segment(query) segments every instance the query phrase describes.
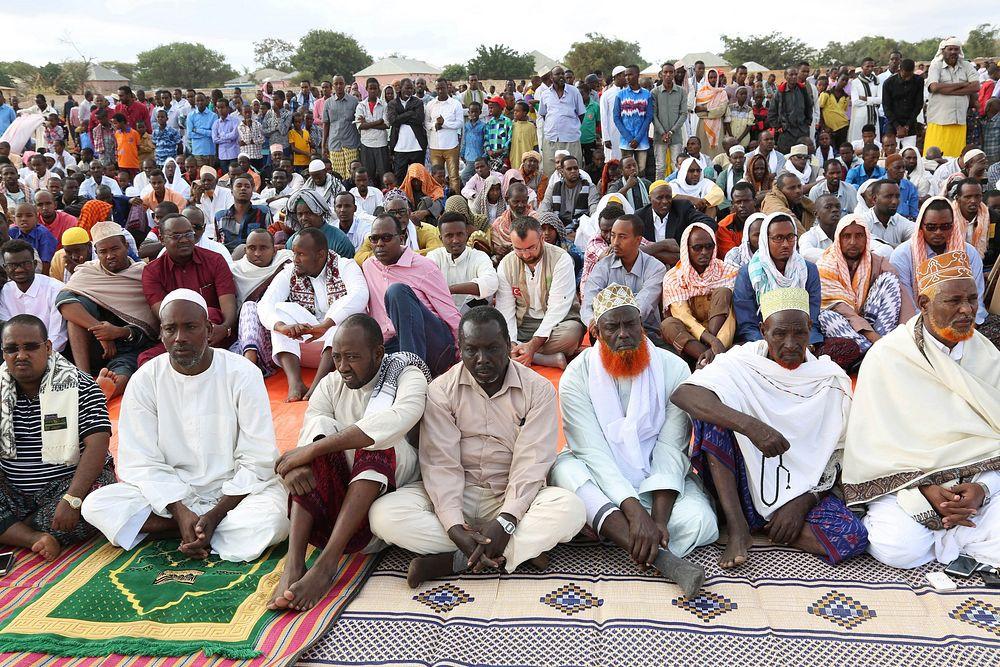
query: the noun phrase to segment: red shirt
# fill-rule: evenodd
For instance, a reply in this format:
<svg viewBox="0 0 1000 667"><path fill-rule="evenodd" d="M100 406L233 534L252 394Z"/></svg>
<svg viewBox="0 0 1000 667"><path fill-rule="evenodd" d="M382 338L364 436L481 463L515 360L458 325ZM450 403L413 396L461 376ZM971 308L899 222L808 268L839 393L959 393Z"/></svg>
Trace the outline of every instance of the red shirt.
<svg viewBox="0 0 1000 667"><path fill-rule="evenodd" d="M727 253L733 248L737 247L742 243L743 231L738 232L729 228L735 218L735 214L730 214L720 222L716 233L717 255L718 259L724 259Z"/></svg>
<svg viewBox="0 0 1000 667"><path fill-rule="evenodd" d="M136 121L143 120L147 125L147 131L153 131L148 126L150 122L149 115L149 111L145 104L135 99L132 104L127 107L121 103L116 105L110 118L113 122L113 116L120 113L126 117L128 127L135 130Z"/></svg>
<svg viewBox="0 0 1000 667"><path fill-rule="evenodd" d="M143 294L151 307L161 302L169 292L181 288L190 289L200 294L206 301L209 308L221 309L219 297L223 295L236 295L236 288L232 273L221 254L195 246L191 261L185 266L176 265L166 253L148 264L144 269L142 278Z"/></svg>
<svg viewBox="0 0 1000 667"><path fill-rule="evenodd" d="M77 218L61 210L57 210L55 218L51 224L46 223L39 213L39 224L49 230L55 238L57 242L57 250L62 248L62 236L65 231L71 228L79 226Z"/></svg>

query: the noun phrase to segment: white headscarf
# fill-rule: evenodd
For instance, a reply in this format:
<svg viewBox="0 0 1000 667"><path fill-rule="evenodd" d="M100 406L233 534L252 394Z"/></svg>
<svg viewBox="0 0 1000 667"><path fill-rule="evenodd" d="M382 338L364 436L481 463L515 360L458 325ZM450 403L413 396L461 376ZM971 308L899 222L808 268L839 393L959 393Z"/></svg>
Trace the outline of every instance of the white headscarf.
<svg viewBox="0 0 1000 667"><path fill-rule="evenodd" d="M796 287L805 289L808 276L807 262L798 251L797 240L793 245L793 251L786 264L784 272L778 270L770 254L768 238L768 229L779 217L790 218L793 231L797 235L797 227L791 214L783 212L776 212L767 216L761 226L758 249L748 264L749 277L759 303L763 294L778 288Z"/></svg>
<svg viewBox="0 0 1000 667"><path fill-rule="evenodd" d="M749 242L750 234L749 232L751 225L758 221L762 221L766 219L766 215L758 212L750 215L744 223L744 231L742 237L740 246L730 249L727 253L724 259L725 263L738 269L749 263L753 256L754 252L750 250Z"/></svg>
<svg viewBox="0 0 1000 667"><path fill-rule="evenodd" d="M704 176L704 169L701 178L695 185L688 184L686 180L688 171L691 165L696 162L695 158L689 157L684 160L678 171L677 177L670 185L674 195L683 195L700 198L704 198L715 184Z"/></svg>
<svg viewBox="0 0 1000 667"><path fill-rule="evenodd" d="M858 189L857 196L857 202L854 213L858 215L864 215L871 209L866 202L863 195L871 186L878 182L879 179L867 179Z"/></svg>
<svg viewBox="0 0 1000 667"><path fill-rule="evenodd" d="M944 61L944 48L951 46L957 46L959 49L959 61L965 58L964 54L963 43L953 36L940 41L937 52L933 59L935 61Z"/></svg>

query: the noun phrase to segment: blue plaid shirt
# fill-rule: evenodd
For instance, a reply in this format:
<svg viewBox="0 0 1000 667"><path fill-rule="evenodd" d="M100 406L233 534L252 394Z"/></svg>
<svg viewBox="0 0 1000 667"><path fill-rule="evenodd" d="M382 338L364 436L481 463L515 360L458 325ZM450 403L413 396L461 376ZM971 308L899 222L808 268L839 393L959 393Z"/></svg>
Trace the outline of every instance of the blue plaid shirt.
<svg viewBox="0 0 1000 667"><path fill-rule="evenodd" d="M181 141L180 133L175 129L168 126L162 129L156 127L152 133L152 137L155 147L155 160L158 166L162 166L166 160L177 155L177 146Z"/></svg>

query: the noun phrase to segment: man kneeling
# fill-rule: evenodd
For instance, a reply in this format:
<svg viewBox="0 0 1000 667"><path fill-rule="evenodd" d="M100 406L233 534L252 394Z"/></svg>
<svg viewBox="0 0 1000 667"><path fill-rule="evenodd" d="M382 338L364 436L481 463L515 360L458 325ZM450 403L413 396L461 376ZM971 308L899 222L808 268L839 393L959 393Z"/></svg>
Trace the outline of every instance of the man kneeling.
<svg viewBox="0 0 1000 667"><path fill-rule="evenodd" d="M584 505L569 491L544 485L555 456L558 431L555 390L548 380L508 357L510 343L506 320L497 309L481 305L466 313L459 326L459 347L462 361L430 384L421 430L419 458L423 480L380 498L370 509L372 532L385 541L424 555L411 561L407 579L413 589L427 579L489 566L512 572L523 562L544 563L539 557L560 542L570 541L585 524Z"/></svg>
<svg viewBox="0 0 1000 667"><path fill-rule="evenodd" d="M321 381L310 400L297 447L279 458L276 469L291 494L291 532L285 569L268 606L272 609L309 610L327 594L334 582L343 553L375 552L385 545L373 538L368 521L369 508L379 495L416 479L419 473L416 449L406 439L424 412L430 370L418 355L402 352L385 355L382 331L376 319L358 313L344 319L337 328L330 347L335 370ZM305 558L308 543L323 550L307 572Z"/></svg>
<svg viewBox="0 0 1000 667"><path fill-rule="evenodd" d="M212 328L205 299L192 290L180 289L167 294L159 309L161 339L169 354L156 357L133 374L123 397L119 427L118 473L121 481L93 492L84 502L82 515L116 545L131 550L147 536L180 535L180 551L191 558L206 558L214 551L224 560L237 562L257 559L267 547L286 539L288 527L286 515L287 495L273 472L277 451L269 401L259 370L245 357L208 346Z"/></svg>
<svg viewBox="0 0 1000 667"><path fill-rule="evenodd" d="M694 596L704 580L704 569L681 559L698 546L716 541L718 534L716 519L706 494L692 475L686 452L690 436L690 419L669 401L670 394L691 372L678 356L654 346L645 336L638 302L628 287L614 282L595 296L593 308L599 344L587 349L568 366L559 387L564 428L568 447L557 459L551 477L555 485L575 492L585 504L587 520L595 532L626 550L638 565L656 567L663 575L680 585L686 596Z"/></svg>
<svg viewBox="0 0 1000 667"><path fill-rule="evenodd" d="M714 485L728 526L728 543L718 563L725 569L746 563L752 531L764 528L773 544L786 544L823 557L832 565L864 551L868 538L864 526L831 491L837 480L851 396L850 378L827 356L816 358L807 350L812 323L809 314L809 292L799 288L781 288L765 293L761 300L762 340L747 343L716 357L712 363L697 371L673 394L672 401L695 418L692 458L700 473L709 477Z"/></svg>

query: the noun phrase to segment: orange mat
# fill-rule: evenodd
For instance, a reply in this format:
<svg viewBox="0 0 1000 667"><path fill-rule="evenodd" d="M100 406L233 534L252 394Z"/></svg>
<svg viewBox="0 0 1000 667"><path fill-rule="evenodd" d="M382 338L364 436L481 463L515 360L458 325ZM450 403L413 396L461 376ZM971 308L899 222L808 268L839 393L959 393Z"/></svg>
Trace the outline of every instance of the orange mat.
<svg viewBox="0 0 1000 667"><path fill-rule="evenodd" d="M265 381L269 393L278 449L282 452L294 448L308 404L304 402L284 403L287 393L287 383L283 373L278 372ZM109 412L114 426L111 447L112 454L116 454L118 441L117 424L120 406L120 399L115 399L109 405ZM534 370L549 379L557 389L562 371L557 369L535 366ZM566 445L560 418L559 423L558 449L560 450ZM314 375L313 369L304 369L304 379L307 384L311 382Z"/></svg>

